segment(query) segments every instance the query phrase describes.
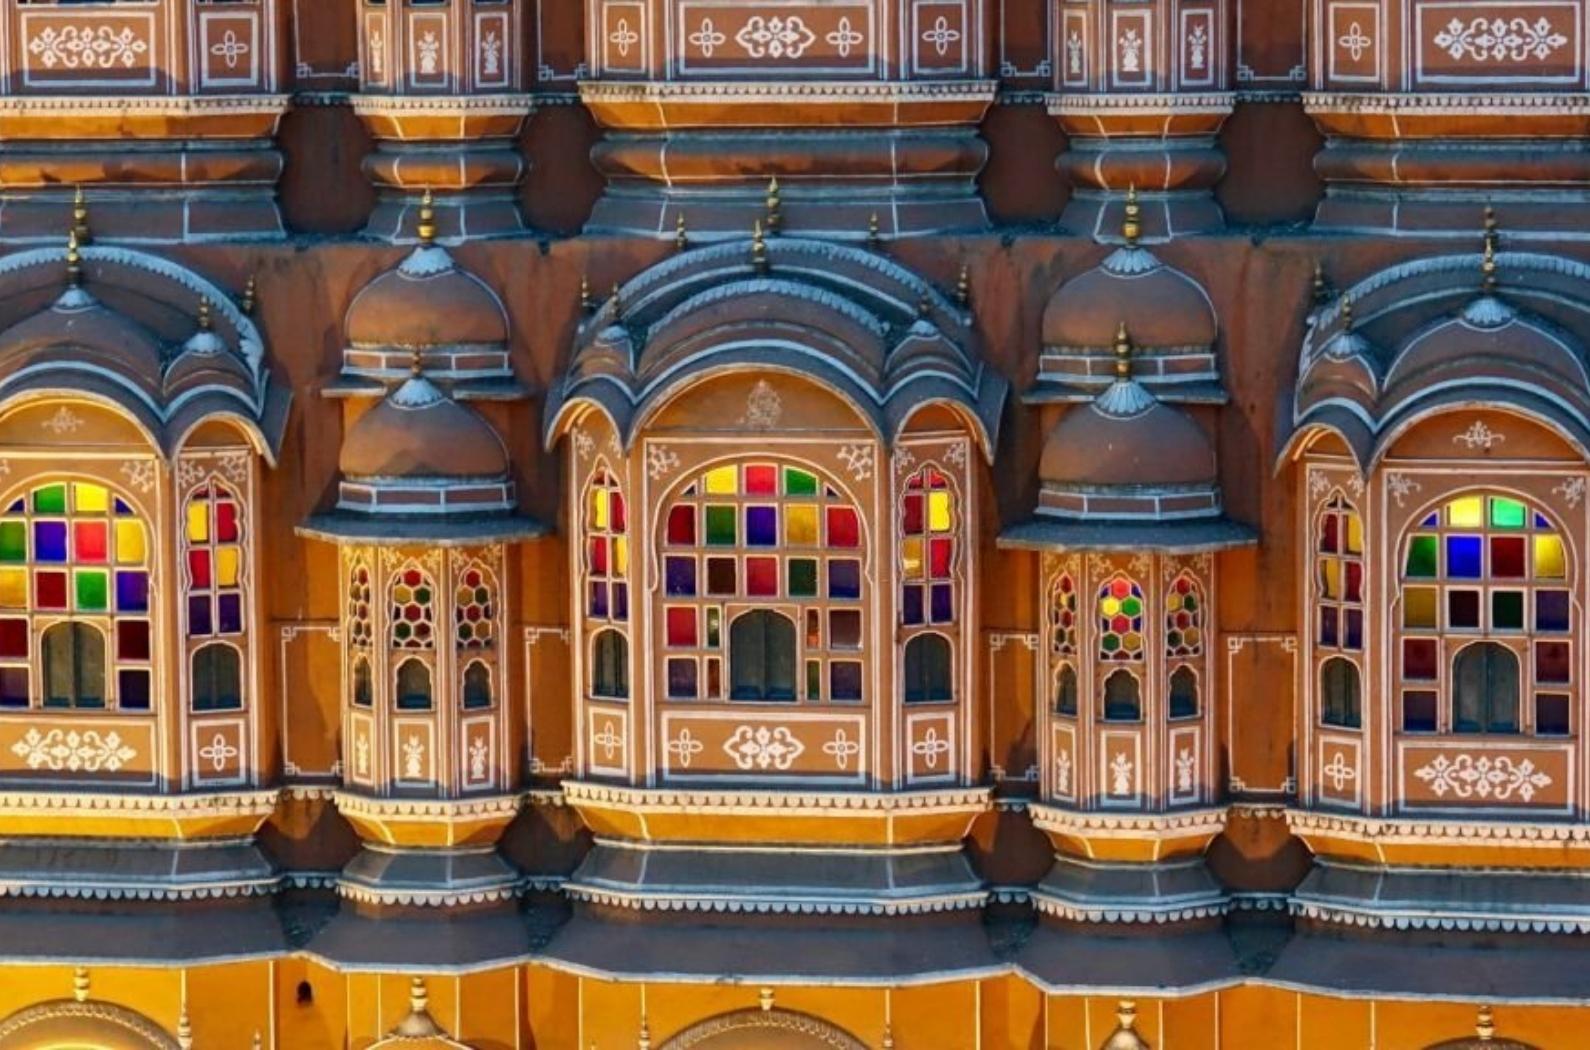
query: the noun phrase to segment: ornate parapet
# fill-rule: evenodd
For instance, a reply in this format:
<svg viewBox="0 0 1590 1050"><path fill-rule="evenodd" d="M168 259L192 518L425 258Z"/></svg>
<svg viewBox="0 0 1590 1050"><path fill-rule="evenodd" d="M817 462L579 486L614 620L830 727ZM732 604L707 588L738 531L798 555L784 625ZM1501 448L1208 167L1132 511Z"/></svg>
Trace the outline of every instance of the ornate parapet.
<svg viewBox="0 0 1590 1050"><path fill-rule="evenodd" d="M75 188L81 186L96 216L96 233L103 237L173 242L213 239L278 238L284 233L274 194L284 163L273 141L287 103L281 82L280 23L284 17L278 0L240 0L220 6L189 0L159 0L135 6L108 2L7 6L0 55L0 190L5 196L0 236L10 240L56 239L72 221Z"/></svg>
<svg viewBox="0 0 1590 1050"><path fill-rule="evenodd" d="M594 32L587 43L593 79L581 84L581 96L608 134L592 155L609 188L591 218L590 228L673 237L682 224L692 237L742 234L758 219L777 229L842 237L893 236L985 228L988 220L975 186L988 152L976 129L995 94L984 0L871 0L783 5L771 14L755 3L730 2L706 7L675 0L586 0Z"/></svg>

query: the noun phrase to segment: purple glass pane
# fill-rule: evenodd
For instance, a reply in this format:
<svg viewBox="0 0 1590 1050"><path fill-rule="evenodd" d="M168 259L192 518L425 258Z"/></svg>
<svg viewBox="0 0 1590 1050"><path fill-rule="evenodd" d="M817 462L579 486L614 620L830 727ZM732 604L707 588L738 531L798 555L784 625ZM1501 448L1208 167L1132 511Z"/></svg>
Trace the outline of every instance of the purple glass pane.
<svg viewBox="0 0 1590 1050"><path fill-rule="evenodd" d="M188 623L190 636L207 636L213 634L213 626L209 599L205 596L193 596L188 599Z"/></svg>
<svg viewBox="0 0 1590 1050"><path fill-rule="evenodd" d="M695 699L697 695L697 666L695 661L690 659L670 659L667 666L668 696L675 699Z"/></svg>
<svg viewBox="0 0 1590 1050"><path fill-rule="evenodd" d="M862 668L860 662L835 661L830 664L830 698L835 701L853 701L860 700L862 695Z"/></svg>
<svg viewBox="0 0 1590 1050"><path fill-rule="evenodd" d="M933 623L945 623L953 620L953 585L946 583L932 585L931 602L931 618Z"/></svg>
<svg viewBox="0 0 1590 1050"><path fill-rule="evenodd" d="M694 596L696 592L696 570L694 558L685 557L670 557L665 560L666 593L670 596Z"/></svg>
<svg viewBox="0 0 1590 1050"><path fill-rule="evenodd" d="M860 561L843 559L829 561L829 597L836 599L852 599L859 598L860 586Z"/></svg>
<svg viewBox="0 0 1590 1050"><path fill-rule="evenodd" d="M148 710L150 706L150 676L148 671L139 669L121 670L118 675L119 694L118 701L121 709Z"/></svg>
<svg viewBox="0 0 1590 1050"><path fill-rule="evenodd" d="M777 544L777 511L775 507L757 506L746 507L746 543L751 546L773 546Z"/></svg>
<svg viewBox="0 0 1590 1050"><path fill-rule="evenodd" d="M628 621L628 606L627 583L613 583L612 588L612 619L619 621Z"/></svg>
<svg viewBox="0 0 1590 1050"><path fill-rule="evenodd" d="M608 589L605 582L594 582L590 585L589 606L589 615L596 617L606 617L608 613Z"/></svg>
<svg viewBox="0 0 1590 1050"><path fill-rule="evenodd" d="M64 522L51 521L35 522L35 556L38 561L56 563L66 562L67 557L67 528Z"/></svg>
<svg viewBox="0 0 1590 1050"><path fill-rule="evenodd" d="M148 575L142 571L122 571L116 573L116 609L122 612L144 612L148 610Z"/></svg>
<svg viewBox="0 0 1590 1050"><path fill-rule="evenodd" d="M240 633L242 629L242 612L240 595L234 594L222 594L218 600L219 634L233 634Z"/></svg>
<svg viewBox="0 0 1590 1050"><path fill-rule="evenodd" d="M1322 607L1320 611L1320 625L1319 638L1320 644L1327 646L1335 646L1339 644L1339 631L1338 610L1333 607Z"/></svg>
<svg viewBox="0 0 1590 1050"><path fill-rule="evenodd" d="M27 707L29 702L28 689L28 672L26 668L16 667L0 668L0 707Z"/></svg>
<svg viewBox="0 0 1590 1050"><path fill-rule="evenodd" d="M1353 650L1358 650L1362 649L1363 629L1363 611L1358 609L1350 609L1345 611L1345 622L1346 626L1344 647Z"/></svg>
<svg viewBox="0 0 1590 1050"><path fill-rule="evenodd" d="M1569 592L1560 590L1543 590L1536 592L1536 622L1535 627L1537 631L1567 631L1570 625L1570 611Z"/></svg>
<svg viewBox="0 0 1590 1050"><path fill-rule="evenodd" d="M924 621L923 587L915 585L907 585L903 592L902 615L902 622L907 625L921 625Z"/></svg>

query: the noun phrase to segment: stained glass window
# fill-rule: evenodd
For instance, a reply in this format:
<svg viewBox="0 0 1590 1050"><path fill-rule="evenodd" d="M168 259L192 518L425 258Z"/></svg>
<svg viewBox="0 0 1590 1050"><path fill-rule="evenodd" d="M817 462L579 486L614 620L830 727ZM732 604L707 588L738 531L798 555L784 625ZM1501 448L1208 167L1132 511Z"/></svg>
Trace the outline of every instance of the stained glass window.
<svg viewBox="0 0 1590 1050"><path fill-rule="evenodd" d="M616 478L606 470L597 470L588 487L585 505L585 539L586 615L593 620L622 623L629 619L629 592L628 588L629 552L627 533L627 505Z"/></svg>
<svg viewBox="0 0 1590 1050"><path fill-rule="evenodd" d="M1459 495L1425 516L1407 533L1399 550L1401 592L1395 615L1400 631L1397 655L1403 730L1410 732L1448 731L1507 734L1522 731L1526 711L1544 712L1535 729L1540 732L1561 733L1556 697L1571 690L1576 681L1568 551L1562 535L1546 516L1526 501L1510 495L1483 492ZM1447 700L1444 720L1438 698ZM1494 644L1475 646L1482 639Z"/></svg>
<svg viewBox="0 0 1590 1050"><path fill-rule="evenodd" d="M1131 661L1143 659L1143 646L1144 604L1142 590L1137 583L1122 575L1117 575L1105 583L1098 592L1099 646L1099 659L1107 661Z"/></svg>
<svg viewBox="0 0 1590 1050"><path fill-rule="evenodd" d="M1338 494L1330 499L1318 520L1315 557L1317 596L1317 645L1323 649L1341 651L1360 651L1363 647L1364 610L1363 605L1364 576L1362 519L1354 507Z"/></svg>
<svg viewBox="0 0 1590 1050"><path fill-rule="evenodd" d="M955 619L953 571L956 555L955 534L956 512L954 496L947 477L933 467L926 467L909 477L901 500L900 519L902 582L901 622L907 626L950 623Z"/></svg>
<svg viewBox="0 0 1590 1050"><path fill-rule="evenodd" d="M215 482L195 490L186 503L184 526L187 634L191 639L240 634L244 630L243 569L243 545L241 505L232 491Z"/></svg>
<svg viewBox="0 0 1590 1050"><path fill-rule="evenodd" d="M459 573L454 597L456 641L459 647L465 649L484 649L493 647L495 642L495 606L492 581L484 570L472 564Z"/></svg>
<svg viewBox="0 0 1590 1050"><path fill-rule="evenodd" d="M42 702L146 710L151 706L152 636L150 618L149 533L129 502L102 484L87 482L58 482L38 487L12 501L0 517L0 706L25 707L42 697ZM83 670L98 652L105 681L96 696L64 691L69 669ZM62 634L49 653L34 651L35 640L47 625L65 620L85 626L85 630ZM37 656L40 676L36 681L33 668Z"/></svg>
<svg viewBox="0 0 1590 1050"><path fill-rule="evenodd" d="M434 649L434 586L429 576L417 567L410 566L397 573L391 584L391 646L402 649Z"/></svg>
<svg viewBox="0 0 1590 1050"><path fill-rule="evenodd" d="M372 604L372 592L371 575L368 566L361 563L354 566L349 575L346 614L349 646L358 649L369 649L373 643Z"/></svg>
<svg viewBox="0 0 1590 1050"><path fill-rule="evenodd" d="M1050 623L1050 652L1057 657L1077 655L1077 613L1078 605L1076 584L1070 574L1062 573L1052 587L1049 611Z"/></svg>
<svg viewBox="0 0 1590 1050"><path fill-rule="evenodd" d="M1190 575L1183 573L1176 579L1167 592L1166 603L1166 629L1165 644L1167 654L1172 657L1196 657L1203 652L1203 601L1201 589Z"/></svg>
<svg viewBox="0 0 1590 1050"><path fill-rule="evenodd" d="M665 693L672 699L731 699L737 687L749 700L754 691L764 699L859 701L863 695L862 653L865 645L862 588L864 555L860 515L835 486L811 470L793 464L757 461L716 466L687 484L663 516L661 622L664 644ZM741 675L728 666L732 623L754 605L777 605L781 615L794 615L797 657L793 688L787 687L781 669L778 682L769 687L764 673Z"/></svg>

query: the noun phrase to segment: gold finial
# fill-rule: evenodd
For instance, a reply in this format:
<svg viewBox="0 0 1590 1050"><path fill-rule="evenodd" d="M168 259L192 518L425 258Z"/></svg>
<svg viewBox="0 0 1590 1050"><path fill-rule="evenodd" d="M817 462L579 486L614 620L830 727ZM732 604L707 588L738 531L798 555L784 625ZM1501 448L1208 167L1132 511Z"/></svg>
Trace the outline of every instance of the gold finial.
<svg viewBox="0 0 1590 1050"><path fill-rule="evenodd" d="M612 290L611 297L613 321L620 324L623 320L625 307L619 282L615 280Z"/></svg>
<svg viewBox="0 0 1590 1050"><path fill-rule="evenodd" d="M688 248L689 242L685 213L681 212L676 216L675 243L676 250L683 251Z"/></svg>
<svg viewBox="0 0 1590 1050"><path fill-rule="evenodd" d="M895 1045L892 1033L892 1025L886 1024L880 1046L880 1050L894 1050Z"/></svg>
<svg viewBox="0 0 1590 1050"><path fill-rule="evenodd" d="M424 978L419 976L412 976L410 987L410 1006L412 1014L420 1014L426 1012L428 1007L428 994Z"/></svg>
<svg viewBox="0 0 1590 1050"><path fill-rule="evenodd" d="M73 980L73 999L78 1002L84 1002L89 998L90 990L90 977L88 969L82 966L78 966L74 969Z"/></svg>
<svg viewBox="0 0 1590 1050"><path fill-rule="evenodd" d="M422 198L418 220L417 231L420 242L425 247L433 246L437 232L434 207L434 197L431 189L427 187Z"/></svg>
<svg viewBox="0 0 1590 1050"><path fill-rule="evenodd" d="M192 1050L193 1044L193 1036L186 999L184 998L180 1010L176 1033L176 1039L179 1050Z"/></svg>
<svg viewBox="0 0 1590 1050"><path fill-rule="evenodd" d="M260 1030L255 1029L252 1039L251 1046L251 1050L263 1050L263 1038Z"/></svg>
<svg viewBox="0 0 1590 1050"><path fill-rule="evenodd" d="M257 308L258 299L257 276L252 273L248 278L240 304L241 311L247 316L252 316Z"/></svg>
<svg viewBox="0 0 1590 1050"><path fill-rule="evenodd" d="M1129 185L1124 207L1124 214L1122 232L1127 247L1136 247L1141 233L1140 216L1140 209L1136 187L1134 183Z"/></svg>
<svg viewBox="0 0 1590 1050"><path fill-rule="evenodd" d="M916 316L919 318L928 318L931 311L931 300L927 290L923 289L919 295L916 306Z"/></svg>
<svg viewBox="0 0 1590 1050"><path fill-rule="evenodd" d="M760 274L764 274L768 271L769 263L762 221L758 220L754 223L752 239L751 258L753 269Z"/></svg>
<svg viewBox="0 0 1590 1050"><path fill-rule="evenodd" d="M1132 365L1131 358L1133 347L1126 323L1121 321L1117 330L1114 347L1116 376L1119 381L1129 380L1132 376Z"/></svg>
<svg viewBox="0 0 1590 1050"><path fill-rule="evenodd" d="M1491 1006L1486 1004L1479 1006L1476 1020L1475 1031L1480 1042L1492 1042L1496 1031Z"/></svg>
<svg viewBox="0 0 1590 1050"><path fill-rule="evenodd" d="M759 993L759 1004L761 1009L765 1012L771 1011L774 1005L775 998L775 994L773 989L769 987L762 987Z"/></svg>
<svg viewBox="0 0 1590 1050"><path fill-rule="evenodd" d="M1481 269L1483 291L1488 294L1495 291L1497 283L1496 242L1495 221L1488 206L1484 236Z"/></svg>
<svg viewBox="0 0 1590 1050"><path fill-rule="evenodd" d="M75 190L72 215L72 229L76 234L81 244L89 244L92 240L92 235L89 223L89 214L85 194L82 186L78 185Z"/></svg>
<svg viewBox="0 0 1590 1050"><path fill-rule="evenodd" d="M880 222L877 212L872 212L868 222L867 243L869 247L875 249L879 246L881 238L880 233Z"/></svg>
<svg viewBox="0 0 1590 1050"><path fill-rule="evenodd" d="M1312 298L1316 307L1324 305L1330 299L1330 287L1324 273L1322 263L1316 260L1313 268L1312 281Z"/></svg>
<svg viewBox="0 0 1590 1050"><path fill-rule="evenodd" d="M422 351L417 347L411 349L410 354L410 373L412 377L419 378L423 373Z"/></svg>
<svg viewBox="0 0 1590 1050"><path fill-rule="evenodd" d="M651 1050L651 1038L647 1016L643 1014L641 1020L637 1041L637 1050Z"/></svg>
<svg viewBox="0 0 1590 1050"><path fill-rule="evenodd" d="M80 287L83 274L79 240L75 229L69 232L66 257L68 283L73 287Z"/></svg>
<svg viewBox="0 0 1590 1050"><path fill-rule="evenodd" d="M588 275L582 274L579 293L579 301L582 312L589 314L594 311L595 305L591 291Z"/></svg>
<svg viewBox="0 0 1590 1050"><path fill-rule="evenodd" d="M1354 324L1353 307L1353 298L1350 292L1342 295L1341 311L1342 325L1344 331L1351 332Z"/></svg>
<svg viewBox="0 0 1590 1050"><path fill-rule="evenodd" d="M971 296L969 268L964 262L959 271L956 288L956 301L963 309L970 306Z"/></svg>
<svg viewBox="0 0 1590 1050"><path fill-rule="evenodd" d="M782 221L780 189L776 175L769 180L765 204L766 208L766 227L768 235L775 236L780 233Z"/></svg>

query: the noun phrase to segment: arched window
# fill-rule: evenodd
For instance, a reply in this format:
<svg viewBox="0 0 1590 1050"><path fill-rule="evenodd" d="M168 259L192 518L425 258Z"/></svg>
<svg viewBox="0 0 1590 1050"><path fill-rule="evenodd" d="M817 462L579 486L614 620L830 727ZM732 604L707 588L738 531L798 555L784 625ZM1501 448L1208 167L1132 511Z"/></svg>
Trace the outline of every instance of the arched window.
<svg viewBox="0 0 1590 1050"><path fill-rule="evenodd" d="M594 696L612 699L627 699L629 695L629 656L627 639L618 629L605 629L597 633L593 642L592 653L591 689Z"/></svg>
<svg viewBox="0 0 1590 1050"><path fill-rule="evenodd" d="M370 662L367 656L359 655L354 662L352 690L354 704L363 707L370 707L373 703L373 680Z"/></svg>
<svg viewBox="0 0 1590 1050"><path fill-rule="evenodd" d="M396 677L396 707L400 710L430 710L432 706L432 677L430 669L423 661L417 658L409 658L399 666Z"/></svg>
<svg viewBox="0 0 1590 1050"><path fill-rule="evenodd" d="M1078 682L1076 670L1068 663L1061 666L1056 677L1054 705L1056 712L1063 715L1074 716L1078 714Z"/></svg>
<svg viewBox="0 0 1590 1050"><path fill-rule="evenodd" d="M105 654L105 639L97 628L84 623L62 622L45 629L42 640L42 670L45 690L43 703L47 707L98 708L106 707Z"/></svg>
<svg viewBox="0 0 1590 1050"><path fill-rule="evenodd" d="M629 552L627 535L627 505L616 477L604 469L598 469L591 478L585 503L585 567L586 583L585 612L590 620L623 623L628 620L629 593L628 588Z"/></svg>
<svg viewBox="0 0 1590 1050"><path fill-rule="evenodd" d="M347 643L346 652L352 655L353 662L350 677L353 704L362 707L373 706L373 680L370 655L374 642L371 571L366 563L358 561L350 564L344 613Z"/></svg>
<svg viewBox="0 0 1590 1050"><path fill-rule="evenodd" d="M60 482L40 486L13 500L0 515L0 707L24 707L39 701L48 705L113 706L126 710L148 710L151 704L152 642L148 530L130 502L103 485L89 482ZM63 621L89 629L53 631ZM46 632L54 639L45 647Z"/></svg>
<svg viewBox="0 0 1590 1050"><path fill-rule="evenodd" d="M1074 657L1077 653L1077 589L1070 573L1062 573L1056 580L1051 589L1049 610L1050 626L1050 652L1055 658Z"/></svg>
<svg viewBox="0 0 1590 1050"><path fill-rule="evenodd" d="M1318 519L1315 541L1317 644L1321 649L1354 652L1362 650L1364 617L1363 604L1363 533L1362 520L1355 508L1338 493L1331 497Z"/></svg>
<svg viewBox="0 0 1590 1050"><path fill-rule="evenodd" d="M495 643L495 607L493 582L485 571L476 565L471 565L458 574L454 600L456 644L459 648L475 650L491 648Z"/></svg>
<svg viewBox="0 0 1590 1050"><path fill-rule="evenodd" d="M760 690L763 685L727 676L723 665L730 634L728 620L748 606L778 606L800 626L791 647L790 696L812 701L858 701L863 699L864 612L863 571L865 560L861 515L837 487L813 471L792 464L752 461L718 466L686 481L664 516L661 557L663 577L660 625L666 651L663 657L666 695L672 699L722 699L739 689Z"/></svg>
<svg viewBox="0 0 1590 1050"><path fill-rule="evenodd" d="M1453 730L1459 733L1488 733L1511 734L1519 731L1519 660L1510 649L1494 642L1481 642L1466 647L1459 651L1454 661L1452 690Z"/></svg>
<svg viewBox="0 0 1590 1050"><path fill-rule="evenodd" d="M391 584L391 642L392 648L427 650L435 647L434 629L434 587L429 576L416 567L410 566L397 573Z"/></svg>
<svg viewBox="0 0 1590 1050"><path fill-rule="evenodd" d="M742 615L735 619L730 628L730 646L731 700L782 701L795 699L796 632L794 624L785 616L766 610L756 610Z"/></svg>
<svg viewBox="0 0 1590 1050"><path fill-rule="evenodd" d="M191 492L186 505L184 538L187 594L185 611L188 637L193 638L236 635L244 631L243 570L243 543L241 505L232 491L221 484L212 482Z"/></svg>
<svg viewBox="0 0 1590 1050"><path fill-rule="evenodd" d="M1321 700L1321 719L1324 724L1344 728L1358 729L1362 724L1362 706L1360 674L1356 665L1344 657L1332 657L1322 665L1320 678Z"/></svg>
<svg viewBox="0 0 1590 1050"><path fill-rule="evenodd" d="M192 707L196 711L233 710L243 707L241 658L238 650L232 645L221 642L210 642L193 651L191 662Z"/></svg>
<svg viewBox="0 0 1590 1050"><path fill-rule="evenodd" d="M1567 545L1553 521L1526 500L1492 491L1459 495L1423 515L1404 537L1399 551L1401 588L1396 622L1399 628L1396 666L1404 732L1436 731L1514 733L1523 731L1525 710L1533 710L1535 731L1548 734L1566 732L1570 698L1578 685L1573 643L1572 588Z"/></svg>
<svg viewBox="0 0 1590 1050"><path fill-rule="evenodd" d="M1190 667L1183 666L1178 668L1170 675L1168 712L1171 719L1194 717L1199 713L1199 695L1197 675Z"/></svg>
<svg viewBox="0 0 1590 1050"><path fill-rule="evenodd" d="M929 633L915 636L906 644L904 656L904 699L906 703L949 701L954 699L951 646L945 636Z"/></svg>
<svg viewBox="0 0 1590 1050"><path fill-rule="evenodd" d="M1106 679L1104 687L1104 717L1106 721L1140 721L1142 716L1140 685L1138 678L1126 669L1120 668L1111 673Z"/></svg>
<svg viewBox="0 0 1590 1050"><path fill-rule="evenodd" d="M1117 575L1100 587L1098 599L1099 637L1099 658L1104 661L1116 662L1140 660L1143 655L1143 623L1144 605L1142 591L1137 583L1124 576Z"/></svg>
<svg viewBox="0 0 1590 1050"><path fill-rule="evenodd" d="M947 475L931 467L926 467L907 478L900 508L902 588L901 621L906 626L952 623L955 618L953 571L955 560L955 499Z"/></svg>
<svg viewBox="0 0 1590 1050"><path fill-rule="evenodd" d="M491 675L489 667L482 661L477 660L470 663L464 672L463 685L463 708L468 709L476 709L489 708L493 701Z"/></svg>

